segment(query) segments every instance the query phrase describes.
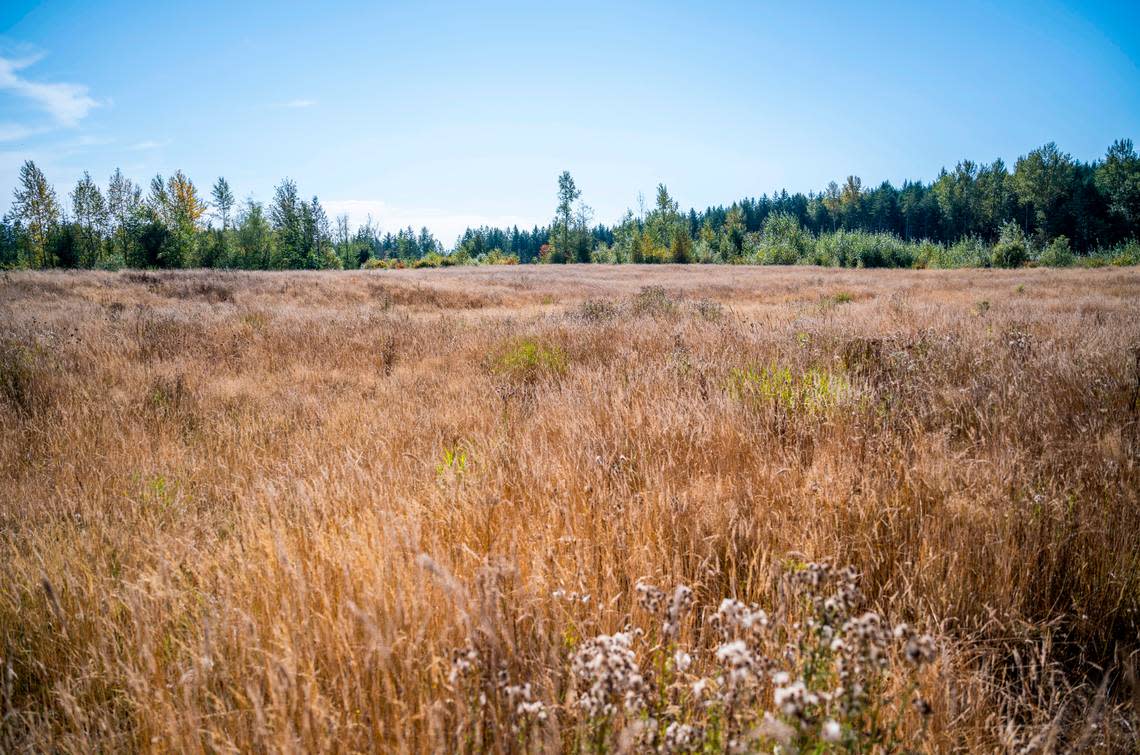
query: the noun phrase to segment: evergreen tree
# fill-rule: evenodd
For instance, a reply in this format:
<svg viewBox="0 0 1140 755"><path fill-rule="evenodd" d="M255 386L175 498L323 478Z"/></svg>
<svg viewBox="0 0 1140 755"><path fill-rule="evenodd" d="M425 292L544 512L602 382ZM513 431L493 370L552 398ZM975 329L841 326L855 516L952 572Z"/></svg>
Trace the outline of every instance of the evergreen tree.
<svg viewBox="0 0 1140 755"><path fill-rule="evenodd" d="M219 177L213 187L211 194L214 206L215 212L221 224L222 232L228 230L230 223L231 214L234 203L234 196L227 181L224 177Z"/></svg>
<svg viewBox="0 0 1140 755"><path fill-rule="evenodd" d="M719 238L719 250L721 259L727 262L738 262L742 261L744 254L745 231L742 210L738 204L734 204L727 213Z"/></svg>
<svg viewBox="0 0 1140 755"><path fill-rule="evenodd" d="M55 192L40 169L29 159L23 163L19 175L19 182L14 194L12 211L19 220L24 232L29 253L28 260L31 267L44 267L54 263L49 252L49 240L60 221L60 211Z"/></svg>
<svg viewBox="0 0 1140 755"><path fill-rule="evenodd" d="M274 197L270 206L269 217L273 230L277 232L278 243L276 267L288 269L299 269L305 267L307 255L303 225L302 209L303 203L299 199L296 183L286 177L275 189Z"/></svg>
<svg viewBox="0 0 1140 755"><path fill-rule="evenodd" d="M573 233L574 211L574 205L581 195L569 171L563 171L558 180L558 203L550 235L551 253L549 261L565 263L571 258L571 238Z"/></svg>
<svg viewBox="0 0 1140 755"><path fill-rule="evenodd" d="M108 219L106 204L102 193L86 171L71 194L72 210L74 221L74 242L76 247L79 266L92 267L101 261Z"/></svg>
<svg viewBox="0 0 1140 755"><path fill-rule="evenodd" d="M20 262L19 255L20 251L19 244L21 235L18 223L10 214L6 214L0 221L0 269L16 268Z"/></svg>

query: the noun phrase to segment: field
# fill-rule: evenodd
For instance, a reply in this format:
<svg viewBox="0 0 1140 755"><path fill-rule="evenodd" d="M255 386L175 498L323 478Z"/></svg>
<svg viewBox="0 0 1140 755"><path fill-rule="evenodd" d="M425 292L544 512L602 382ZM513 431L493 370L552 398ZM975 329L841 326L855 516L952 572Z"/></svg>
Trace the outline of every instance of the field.
<svg viewBox="0 0 1140 755"><path fill-rule="evenodd" d="M9 273L0 286L0 751L561 751L810 750L1129 751L1140 747L1140 692L1135 688L1140 600L1140 279L1138 269L909 271L591 265L329 273Z"/></svg>

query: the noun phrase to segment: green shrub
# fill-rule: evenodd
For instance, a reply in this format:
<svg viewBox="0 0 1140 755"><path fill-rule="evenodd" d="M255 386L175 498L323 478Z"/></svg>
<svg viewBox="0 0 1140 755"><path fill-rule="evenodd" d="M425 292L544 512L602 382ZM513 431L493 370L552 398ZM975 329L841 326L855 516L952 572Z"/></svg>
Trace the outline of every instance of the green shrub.
<svg viewBox="0 0 1140 755"><path fill-rule="evenodd" d="M476 264L485 265L515 265L519 264L519 258L517 255L504 253L502 249L496 248L488 252L478 256L475 260Z"/></svg>
<svg viewBox="0 0 1140 755"><path fill-rule="evenodd" d="M1007 222L1002 228L998 242L994 245L992 253L992 263L994 267L1011 268L1019 267L1025 264L1029 257L1029 248L1021 229L1015 222Z"/></svg>
<svg viewBox="0 0 1140 755"><path fill-rule="evenodd" d="M976 236L965 236L949 246L928 243L923 246L923 257L929 255L926 267L942 268L946 269L968 267L990 267L990 247Z"/></svg>
<svg viewBox="0 0 1140 755"><path fill-rule="evenodd" d="M812 250L810 258L811 264L827 267L841 267L840 254L843 241L839 231L835 233L823 233L816 240Z"/></svg>
<svg viewBox="0 0 1140 755"><path fill-rule="evenodd" d="M834 304L845 304L854 301L854 296L852 293L845 291L838 291L829 298Z"/></svg>
<svg viewBox="0 0 1140 755"><path fill-rule="evenodd" d="M805 262L814 247L814 239L811 233L801 227L797 219L789 213L778 212L770 215L765 219L757 244L756 261L760 264L791 265Z"/></svg>
<svg viewBox="0 0 1140 755"><path fill-rule="evenodd" d="M1131 266L1140 265L1140 241L1133 240L1122 243L1110 249L1098 252L1096 256L1104 260L1104 264L1116 266Z"/></svg>
<svg viewBox="0 0 1140 755"><path fill-rule="evenodd" d="M395 257L389 258L381 258L371 257L361 267L366 270L379 269L405 269L407 265L404 260Z"/></svg>
<svg viewBox="0 0 1140 755"><path fill-rule="evenodd" d="M1075 261L1074 255L1070 247L1069 240L1063 235L1054 239L1041 253L1037 261L1039 264L1050 267L1068 267L1073 265Z"/></svg>
<svg viewBox="0 0 1140 755"><path fill-rule="evenodd" d="M814 258L822 263L833 264L843 267L876 268L893 267L912 267L918 257L917 246L904 241L890 234L840 230L829 234L822 234L815 244Z"/></svg>
<svg viewBox="0 0 1140 755"><path fill-rule="evenodd" d="M116 272L126 267L126 261L121 254L115 254L100 259L95 265L95 269L113 272Z"/></svg>
<svg viewBox="0 0 1140 755"><path fill-rule="evenodd" d="M422 257L414 260L411 266L415 269L426 268L433 268L453 266L460 262L452 255L442 255L436 252L430 252Z"/></svg>

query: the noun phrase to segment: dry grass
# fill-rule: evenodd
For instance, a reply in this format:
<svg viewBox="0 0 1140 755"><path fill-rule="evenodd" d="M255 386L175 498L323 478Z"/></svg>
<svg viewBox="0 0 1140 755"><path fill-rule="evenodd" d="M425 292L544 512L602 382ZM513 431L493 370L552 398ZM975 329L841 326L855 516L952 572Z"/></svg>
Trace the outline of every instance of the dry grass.
<svg viewBox="0 0 1140 755"><path fill-rule="evenodd" d="M919 676L931 716L905 716L902 735L926 751L1136 749L1137 693L1128 687L1140 609L1140 275L1136 270L940 272L590 266L337 273L5 273L0 295L0 750L323 751L573 750L603 741L581 712L572 661L589 637L640 627L636 653L648 680L664 689L657 619L637 605L637 582L692 585L696 602L676 641L698 659L691 674L714 676L709 655L721 640L707 620L726 596L778 613L788 566L810 559L853 565L862 575L863 606L935 634L939 658ZM710 714L675 689L655 715L703 724ZM549 712L544 721L520 722L511 686L527 684ZM452 674L455 651L470 652L471 669ZM611 731L607 746L630 746L629 732ZM879 693L897 698L900 679L890 675Z"/></svg>

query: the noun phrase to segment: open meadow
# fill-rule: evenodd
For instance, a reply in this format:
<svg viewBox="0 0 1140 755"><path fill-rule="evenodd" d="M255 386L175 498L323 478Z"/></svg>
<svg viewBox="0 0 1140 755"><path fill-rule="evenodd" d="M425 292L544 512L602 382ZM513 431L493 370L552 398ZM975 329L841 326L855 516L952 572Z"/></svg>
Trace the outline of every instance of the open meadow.
<svg viewBox="0 0 1140 755"><path fill-rule="evenodd" d="M11 272L0 277L0 751L386 752L849 751L1134 751L1140 747L1140 638L1140 272L1136 268L921 271L727 266L549 265L348 272Z"/></svg>

